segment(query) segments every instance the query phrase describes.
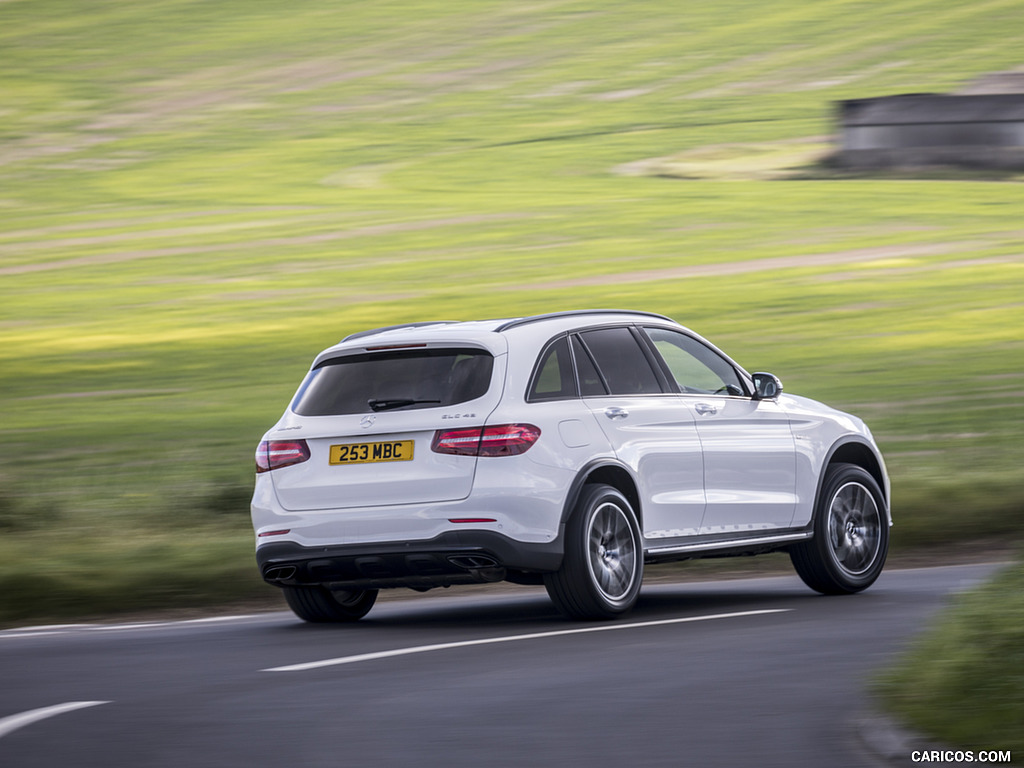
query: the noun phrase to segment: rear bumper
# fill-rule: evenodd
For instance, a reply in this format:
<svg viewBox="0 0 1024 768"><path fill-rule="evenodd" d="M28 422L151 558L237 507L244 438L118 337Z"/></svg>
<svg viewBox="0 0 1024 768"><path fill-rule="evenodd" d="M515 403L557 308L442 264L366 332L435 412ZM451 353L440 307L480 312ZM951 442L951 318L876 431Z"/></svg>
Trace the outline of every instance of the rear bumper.
<svg viewBox="0 0 1024 768"><path fill-rule="evenodd" d="M496 582L509 578L510 574L554 572L560 567L563 554L561 537L550 543L527 543L514 540L493 531L460 531L444 533L430 540L316 547L307 547L291 542L268 543L257 548L256 557L261 574L268 583L278 586L328 585L333 589L359 589L405 587L420 590L456 584Z"/></svg>

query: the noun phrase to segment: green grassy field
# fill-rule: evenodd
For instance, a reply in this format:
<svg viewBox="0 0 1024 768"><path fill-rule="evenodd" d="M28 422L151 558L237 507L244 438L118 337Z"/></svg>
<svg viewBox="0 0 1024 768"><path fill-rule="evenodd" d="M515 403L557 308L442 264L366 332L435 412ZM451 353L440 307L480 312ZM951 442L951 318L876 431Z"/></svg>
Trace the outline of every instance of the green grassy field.
<svg viewBox="0 0 1024 768"><path fill-rule="evenodd" d="M1022 2L726 2L685 9L674 3L477 2L333 3L8 0L0 8L0 430L0 622L218 601L266 593L255 575L246 515L254 446L281 412L315 352L355 330L407 320L488 318L600 305L668 313L716 342L749 368L778 373L788 389L852 410L868 420L887 456L894 485L895 549L1024 531L1024 388L1024 186L1020 177L956 173L871 179L834 174L813 163L833 130L833 100L955 88L979 74L1018 66Z"/></svg>

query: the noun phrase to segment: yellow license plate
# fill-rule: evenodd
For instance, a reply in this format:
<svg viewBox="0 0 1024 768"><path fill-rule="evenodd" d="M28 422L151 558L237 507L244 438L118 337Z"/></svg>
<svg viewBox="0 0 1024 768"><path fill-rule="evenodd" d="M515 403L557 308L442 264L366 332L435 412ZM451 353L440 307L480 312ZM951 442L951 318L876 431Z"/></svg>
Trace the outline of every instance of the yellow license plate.
<svg viewBox="0 0 1024 768"><path fill-rule="evenodd" d="M329 463L333 465L359 464L400 461L409 461L413 459L414 441L388 441L352 444L331 445Z"/></svg>

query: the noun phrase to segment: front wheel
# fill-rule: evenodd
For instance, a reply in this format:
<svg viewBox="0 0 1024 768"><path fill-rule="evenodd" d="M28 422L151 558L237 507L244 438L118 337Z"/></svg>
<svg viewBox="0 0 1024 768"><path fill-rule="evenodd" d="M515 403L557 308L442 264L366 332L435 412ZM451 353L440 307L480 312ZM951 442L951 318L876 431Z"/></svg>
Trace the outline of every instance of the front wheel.
<svg viewBox="0 0 1024 768"><path fill-rule="evenodd" d="M611 486L600 484L586 485L566 526L566 543L563 563L559 571L545 575L545 586L550 597L563 614L572 619L610 619L623 615L632 609L638 597L643 574L643 552L640 533L635 514L626 498Z"/></svg>
<svg viewBox="0 0 1024 768"><path fill-rule="evenodd" d="M791 559L798 574L809 587L824 594L846 594L858 592L870 586L879 576L886 558L889 540L889 528L882 491L872 476L860 467L852 464L833 464L827 468L815 513L813 538L790 548Z"/></svg>
<svg viewBox="0 0 1024 768"><path fill-rule="evenodd" d="M310 586L286 586L282 587L286 601L295 615L307 622L319 623L356 621L366 615L375 603L378 594L376 590L331 591L320 585Z"/></svg>

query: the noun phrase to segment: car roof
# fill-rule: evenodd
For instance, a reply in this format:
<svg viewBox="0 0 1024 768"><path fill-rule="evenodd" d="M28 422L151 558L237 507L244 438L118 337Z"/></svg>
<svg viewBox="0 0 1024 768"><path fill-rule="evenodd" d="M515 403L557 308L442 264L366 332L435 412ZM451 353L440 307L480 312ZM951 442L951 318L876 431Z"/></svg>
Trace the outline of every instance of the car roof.
<svg viewBox="0 0 1024 768"><path fill-rule="evenodd" d="M314 368L326 360L349 354L398 348L405 345L442 346L465 344L482 347L497 355L508 352L508 332L518 334L537 327L542 333L558 334L580 327L582 318L588 319L595 324L635 322L640 319L655 320L679 327L676 322L662 315L634 310L602 309L584 309L513 318L467 321L430 321L399 324L357 332L349 335L336 344L322 351L313 361Z"/></svg>

